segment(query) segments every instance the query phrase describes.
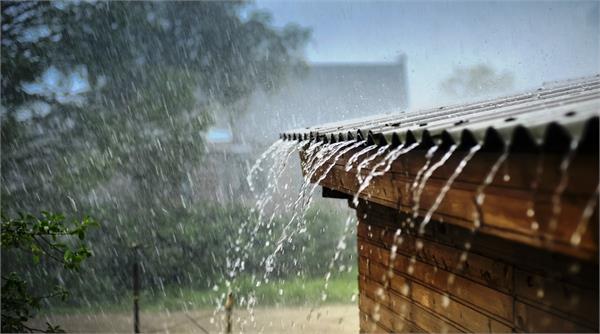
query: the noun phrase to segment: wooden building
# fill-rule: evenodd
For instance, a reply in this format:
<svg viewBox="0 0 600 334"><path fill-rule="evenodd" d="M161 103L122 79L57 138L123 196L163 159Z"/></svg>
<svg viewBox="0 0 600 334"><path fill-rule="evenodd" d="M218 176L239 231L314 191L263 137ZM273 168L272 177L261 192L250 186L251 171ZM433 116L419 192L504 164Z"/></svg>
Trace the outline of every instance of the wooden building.
<svg viewBox="0 0 600 334"><path fill-rule="evenodd" d="M392 116L375 117L291 131L282 134L283 139L305 141L301 156L305 172L315 165L307 148L322 141L321 150L331 150L322 157L327 160L312 176L312 181L321 181L323 196L344 199L356 210L358 221L359 286L360 330L366 332L598 332L598 176L600 93L600 76L595 76L496 100ZM360 186L357 176L357 164L373 158L370 164L363 164L360 173L363 180L376 170L370 183L359 195L357 203L353 198ZM348 151L332 149L336 143L363 141L364 145ZM348 159L376 144L347 170Z"/></svg>

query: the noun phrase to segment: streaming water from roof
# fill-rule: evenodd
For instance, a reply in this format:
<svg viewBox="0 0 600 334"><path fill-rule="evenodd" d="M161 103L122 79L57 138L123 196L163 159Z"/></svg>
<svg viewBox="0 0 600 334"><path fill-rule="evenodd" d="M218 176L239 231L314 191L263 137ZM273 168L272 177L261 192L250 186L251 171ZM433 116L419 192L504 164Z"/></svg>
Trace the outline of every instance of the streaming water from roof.
<svg viewBox="0 0 600 334"><path fill-rule="evenodd" d="M509 154L509 147L505 146L503 151L492 165L490 169L484 178L483 182L477 188L474 196L475 210L473 213L473 227L471 231L472 233L463 244L464 249L459 256L457 264L452 272L461 272L467 262L474 237L483 223L484 218L482 209L485 199L485 190L494 180L501 166L506 160ZM448 304L442 307L449 307L450 299L446 296L446 300ZM451 280L447 283L450 285L455 281Z"/></svg>
<svg viewBox="0 0 600 334"><path fill-rule="evenodd" d="M355 143L351 145L346 146L340 153L335 156L332 162L326 170L314 183L314 187L310 190L312 194L315 190L326 177L337 162L341 156L342 156L348 152L365 144L367 140L363 140Z"/></svg>
<svg viewBox="0 0 600 334"><path fill-rule="evenodd" d="M589 221L593 214L595 209L598 204L598 196L600 192L600 185L598 185L595 190L595 191L587 202L577 226L570 239L570 243L574 246L578 246L581 242L583 236L587 230L588 225Z"/></svg>
<svg viewBox="0 0 600 334"><path fill-rule="evenodd" d="M305 227L306 221L303 216L309 207L312 200L312 196L318 184L310 188L312 180L326 163L330 161L330 165L324 169L318 180L324 179L336 163L340 156L352 149L363 144L352 141L347 141L331 144L324 144L320 150L314 153L317 157L310 163L308 168L305 173L305 179L300 191L300 193L293 205L293 214L290 220L283 228L281 235L276 243L275 249L265 260L265 272L264 279L268 278L269 274L273 271L277 255L282 251L286 240L291 240L294 235L298 233L302 233L306 231Z"/></svg>
<svg viewBox="0 0 600 334"><path fill-rule="evenodd" d="M379 149L373 154L372 154L367 158L360 162L357 168L357 172L356 176L359 182L359 184L363 182L362 174L361 173L362 169L368 167L373 160L385 153L390 146L391 145L380 146Z"/></svg>
<svg viewBox="0 0 600 334"><path fill-rule="evenodd" d="M539 228L539 223L537 217L537 212L535 206L537 200L539 189L540 181L542 177L544 170L544 164L545 156L543 150L538 157L537 160L535 172L535 175L531 184L531 198L528 203L528 207L526 212L526 216L531 219L530 227L532 231L537 231Z"/></svg>
<svg viewBox="0 0 600 334"><path fill-rule="evenodd" d="M470 149L468 153L461 161L455 169L451 176L448 179L428 211L420 225L419 230L419 234L424 234L425 228L431 219L433 214L437 209L443 200L446 194L450 189L454 181L462 172L468 163L473 157L481 148L480 144L474 146Z"/></svg>
<svg viewBox="0 0 600 334"><path fill-rule="evenodd" d="M452 145L444 155L434 164L425 172L421 180L414 196L415 199L415 203L413 207L413 219L417 218L419 214L421 196L428 180L433 174L437 169L444 165L458 147L457 145ZM427 159L429 160L432 158L430 157ZM430 163L428 161L426 164Z"/></svg>
<svg viewBox="0 0 600 334"><path fill-rule="evenodd" d="M405 148L404 145L402 145L389 152L384 158L373 167L367 176L360 184L358 190L355 194L353 198L353 204L358 206L358 200L359 196L369 185L372 179L377 176L382 176L389 171L394 161L395 161L401 156L409 152L418 146L418 143L415 143Z"/></svg>
<svg viewBox="0 0 600 334"><path fill-rule="evenodd" d="M475 195L475 205L476 209L474 213L473 221L475 230L481 226L483 218L482 209L483 204L485 200L485 189L493 182L496 175L500 167L506 160L509 154L508 146L506 146L503 152L498 158L492 166L484 179L483 183L477 188Z"/></svg>
<svg viewBox="0 0 600 334"><path fill-rule="evenodd" d="M371 145L359 151L350 157L345 167L345 171L347 171L347 172L351 170L355 162L363 155L377 148L379 146L375 145Z"/></svg>
<svg viewBox="0 0 600 334"><path fill-rule="evenodd" d="M285 142L281 139L273 143L268 149L264 151L261 155L256 161L250 170L247 176L247 182L252 192L254 192L254 185L253 178L256 173L262 170L261 165L264 160L272 157L273 153L279 149Z"/></svg>
<svg viewBox="0 0 600 334"><path fill-rule="evenodd" d="M322 296L321 298L324 302L327 298L327 291L329 287L329 281L335 268L335 263L340 257L342 251L346 248L347 244L346 239L348 235L348 231L351 227L351 226L355 225L355 221L354 217L350 216L346 220L344 227L344 232L341 237L336 246L336 251L328 266L328 271L325 276L325 281L324 286L322 292Z"/></svg>
<svg viewBox="0 0 600 334"><path fill-rule="evenodd" d="M561 197L568 185L569 179L569 175L568 170L577 150L578 142L577 140L572 140L570 144L569 150L564 157L559 167L560 173L560 179L553 193L552 198L552 214L548 225L551 231L555 230L557 226L560 216L562 209Z"/></svg>
<svg viewBox="0 0 600 334"><path fill-rule="evenodd" d="M249 186L255 191L253 177L257 171L264 171L261 165L263 161L269 161L269 167L264 174L265 178L265 186L256 196L256 205L250 212L256 213L257 217L254 226L249 226L251 219L243 220L238 228L236 237L234 240L234 246L231 250L232 254L229 254L227 259L228 275L230 279L234 278L239 272L244 270L245 262L249 255L248 250L254 243L254 239L257 231L270 223L272 219L264 220L264 209L271 203L273 196L277 189L280 177L284 170L291 155L303 143L280 141L276 142L264 152L251 169L247 179ZM250 243L243 237L248 235L250 236ZM248 230L252 228L252 233Z"/></svg>

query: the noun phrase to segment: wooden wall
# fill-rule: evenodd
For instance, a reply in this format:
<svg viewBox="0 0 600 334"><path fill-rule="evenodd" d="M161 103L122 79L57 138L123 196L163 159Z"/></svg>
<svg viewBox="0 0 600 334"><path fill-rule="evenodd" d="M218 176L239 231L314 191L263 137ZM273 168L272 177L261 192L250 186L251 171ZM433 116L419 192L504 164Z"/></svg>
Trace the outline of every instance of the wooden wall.
<svg viewBox="0 0 600 334"><path fill-rule="evenodd" d="M454 182L432 217L436 220L467 228L473 228L475 213L480 211L481 224L479 234L491 235L546 250L565 254L588 260L598 261L598 208L596 207L579 244L573 245L570 241L582 220L584 208L590 199L597 200L595 192L598 186L598 154L576 154L564 176L558 168L565 157L561 154L530 154L511 152L491 184L484 189L485 201L479 210L474 200L478 189L499 157L498 152L478 152ZM360 198L411 214L413 210L414 181L419 171L425 164L425 151L413 150L395 161L388 172L373 179L369 186L360 194ZM331 168L324 179L320 181L320 185L351 197L356 193L359 187L356 167L346 172L345 165L357 149L341 156L334 164L323 164L322 171L315 174L313 181L317 181L325 169ZM443 166L436 170L426 183L420 199L418 214L424 216L466 153L457 151ZM566 176L567 185L560 197L560 206L553 203L554 195L562 180ZM381 160L381 156L361 171L365 178L373 167ZM431 163L438 161L445 152L436 152ZM553 216L558 222L554 227L549 223ZM534 217L528 215L529 209L534 209ZM558 215L554 212L554 208L560 208ZM302 160L307 159L301 154Z"/></svg>
<svg viewBox="0 0 600 334"><path fill-rule="evenodd" d="M432 221L423 237L404 230L396 240L394 234L406 217L396 209L361 200L357 209L358 227L360 331L366 332L598 332L598 260L583 260L529 246L495 236L473 233L468 229ZM397 246L395 254L390 262L391 248Z"/></svg>

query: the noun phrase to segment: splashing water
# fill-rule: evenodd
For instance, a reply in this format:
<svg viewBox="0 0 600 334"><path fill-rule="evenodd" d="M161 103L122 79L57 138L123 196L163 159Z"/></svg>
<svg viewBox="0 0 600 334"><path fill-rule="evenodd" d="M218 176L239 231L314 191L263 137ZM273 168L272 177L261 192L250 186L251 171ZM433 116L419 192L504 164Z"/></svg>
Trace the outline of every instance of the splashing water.
<svg viewBox="0 0 600 334"><path fill-rule="evenodd" d="M281 138L274 143L266 150L261 155L256 161L250 170L247 176L247 182L249 186L251 191L254 192L254 188L253 177L255 173L262 170L261 166L262 162L273 154L273 152L277 151L284 143L284 142Z"/></svg>
<svg viewBox="0 0 600 334"><path fill-rule="evenodd" d="M458 177L475 154L482 148L479 144L472 147L469 152L458 165L436 198L432 206L431 206L424 219L421 223L419 229L419 234L424 234L426 225L428 224L431 219L433 214L437 209L443 200L446 194L450 189L454 180Z"/></svg>
<svg viewBox="0 0 600 334"><path fill-rule="evenodd" d="M277 254L282 251L286 240L290 240L297 233L304 230L304 226L306 222L303 215L310 206L312 195L317 187L319 182L324 179L340 157L352 149L364 144L364 142L345 141L333 144L325 144L321 150L315 153L319 157L315 158L310 168L305 175L305 181L303 184L299 195L293 206L294 213L291 219L284 227L280 237L277 242L275 250L265 259L265 279L273 271ZM315 175L328 161L332 162L328 165L320 176L316 185L309 189L312 180ZM298 222L292 231L289 231L294 222Z"/></svg>
<svg viewBox="0 0 600 334"><path fill-rule="evenodd" d="M404 145L402 145L393 150L386 155L386 157L376 164L372 169L366 178L363 180L353 198L353 203L355 206L358 205L358 200L359 196L369 185L372 179L377 176L382 176L390 170L393 163L395 161L401 156L409 152L413 149L419 145L419 143L415 143L405 148ZM380 167L385 166L383 169L379 170Z"/></svg>
<svg viewBox="0 0 600 334"><path fill-rule="evenodd" d="M278 189L280 177L285 170L290 157L299 147L303 147L308 142L295 142L278 140L265 151L257 160L249 172L247 179L249 185L256 198L256 206L250 211L257 214L257 219L248 218L242 221L239 227L231 248L226 257L226 273L224 285L231 290L233 280L242 272L245 270L245 263L251 254L250 249L254 244L257 233L260 229L267 228L272 221L273 215L267 220L264 219L264 211L268 204L272 202L273 196ZM253 309L256 303L255 293L252 289L247 296L241 296L239 303L247 308L253 322ZM259 171L263 171L266 179L265 185L258 193L255 184L255 174ZM224 306L221 302L226 294L222 294L213 313L213 317L220 311L222 311ZM265 170L261 166L264 161L270 161L270 167ZM250 236L250 241L244 241L243 236ZM255 225L249 226L252 221ZM218 292L219 287L215 285Z"/></svg>
<svg viewBox="0 0 600 334"><path fill-rule="evenodd" d="M552 215L549 221L549 227L552 231L556 229L558 221L560 215L562 210L562 206L561 201L562 195L568 185L569 179L568 169L575 155L578 143L576 140L572 140L568 152L563 159L559 167L560 171L560 180L558 184L553 193L552 200Z"/></svg>
<svg viewBox="0 0 600 334"><path fill-rule="evenodd" d="M324 290L321 294L326 296L330 278L336 262L340 257L342 251L346 249L346 239L349 230L355 221L353 216L349 216L346 220L342 234L341 238L338 242L334 256L330 262L328 267L329 271L325 276Z"/></svg>
<svg viewBox="0 0 600 334"><path fill-rule="evenodd" d="M570 239L570 243L574 246L578 246L580 243L583 236L587 230L587 227L590 219L594 212L594 210L598 203L598 198L600 191L600 185L598 185L595 191L587 202L582 214L582 215L576 228Z"/></svg>

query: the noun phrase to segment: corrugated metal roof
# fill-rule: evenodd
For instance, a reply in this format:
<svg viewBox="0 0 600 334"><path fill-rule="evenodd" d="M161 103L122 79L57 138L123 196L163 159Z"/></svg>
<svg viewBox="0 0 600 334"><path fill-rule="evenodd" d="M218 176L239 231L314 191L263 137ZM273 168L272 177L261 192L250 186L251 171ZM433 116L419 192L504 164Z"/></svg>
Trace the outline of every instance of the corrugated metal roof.
<svg viewBox="0 0 600 334"><path fill-rule="evenodd" d="M440 143L449 145L454 144L469 147L479 143L483 144L484 148L497 148L508 144L513 149L529 149L562 150L569 146L572 139L583 142L597 150L598 132L598 117L600 113L600 74L593 77L567 81L548 87L511 96L474 103L436 108L422 111L392 115L382 115L288 131L281 134L281 138L288 140L318 140L330 142L363 138L380 145L420 142L424 144Z"/></svg>

